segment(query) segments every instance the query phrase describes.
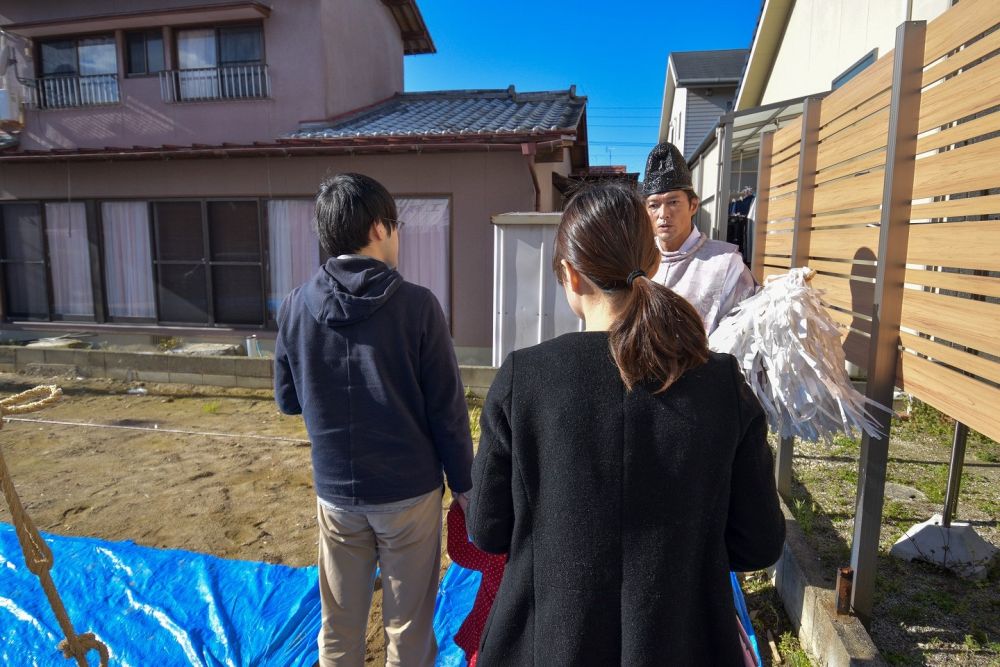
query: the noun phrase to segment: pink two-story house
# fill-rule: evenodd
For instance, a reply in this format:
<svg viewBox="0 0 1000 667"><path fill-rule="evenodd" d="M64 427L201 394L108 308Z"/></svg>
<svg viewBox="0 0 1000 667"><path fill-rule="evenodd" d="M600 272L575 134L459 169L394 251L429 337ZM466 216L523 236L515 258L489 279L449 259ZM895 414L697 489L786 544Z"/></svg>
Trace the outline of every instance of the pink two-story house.
<svg viewBox="0 0 1000 667"><path fill-rule="evenodd" d="M566 91L521 94L514 89L404 93L403 58L436 51L415 0L278 0L258 1L120 0L6 0L0 8L0 103L3 133L0 137L0 332L8 336L51 335L71 331L96 332L106 337L121 335L240 338L252 332L266 339L280 299L315 270L323 259L312 226L312 196L325 174L355 170L379 179L396 195L403 221L401 273L433 290L449 316L456 348L466 362L489 361L492 315L492 214L558 208L561 194L551 184L587 166L585 99Z"/></svg>

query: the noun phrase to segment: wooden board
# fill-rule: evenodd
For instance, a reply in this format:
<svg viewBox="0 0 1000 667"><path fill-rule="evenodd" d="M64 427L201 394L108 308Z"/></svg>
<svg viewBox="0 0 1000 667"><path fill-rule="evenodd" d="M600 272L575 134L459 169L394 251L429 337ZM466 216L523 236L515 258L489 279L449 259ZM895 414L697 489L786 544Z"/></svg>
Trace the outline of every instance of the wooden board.
<svg viewBox="0 0 1000 667"><path fill-rule="evenodd" d="M1000 338L997 334L996 324L1000 321L1000 304L941 295L914 289L904 289L901 319L902 327L940 338L993 355L1000 355Z"/></svg>
<svg viewBox="0 0 1000 667"><path fill-rule="evenodd" d="M904 281L907 283L948 290L991 297L1000 298L1000 278L932 270L906 269Z"/></svg>
<svg viewBox="0 0 1000 667"><path fill-rule="evenodd" d="M1000 384L1000 364L981 356L968 353L962 350L939 343L927 338L912 335L905 332L900 332L900 341L905 348L932 358L952 366L957 369L968 372L990 381Z"/></svg>
<svg viewBox="0 0 1000 667"><path fill-rule="evenodd" d="M766 265L764 267L763 274L764 280L773 275L783 275L787 273L787 269L783 268L778 268Z"/></svg>
<svg viewBox="0 0 1000 667"><path fill-rule="evenodd" d="M881 109L889 106L891 97L891 89L886 89L858 106L855 112L850 114L845 114L837 118L832 119L828 124L823 124L820 131L826 136L833 134L846 127L854 123L859 119L876 112Z"/></svg>
<svg viewBox="0 0 1000 667"><path fill-rule="evenodd" d="M886 158L886 152L884 148L838 164L818 172L816 176L816 185L851 175L867 173L884 167Z"/></svg>
<svg viewBox="0 0 1000 667"><path fill-rule="evenodd" d="M790 255L794 236L791 232L783 232L774 234L767 234L765 237L765 254L770 255Z"/></svg>
<svg viewBox="0 0 1000 667"><path fill-rule="evenodd" d="M801 115L791 121L785 126L775 132L773 142L773 154L775 162L779 161L788 157L787 153L793 146L797 147L801 140L801 127L802 122Z"/></svg>
<svg viewBox="0 0 1000 667"><path fill-rule="evenodd" d="M787 270L790 268L790 258L765 255L765 259L766 265Z"/></svg>
<svg viewBox="0 0 1000 667"><path fill-rule="evenodd" d="M991 114L954 126L942 131L931 133L918 139L916 151L918 155L928 151L947 146L995 132L1000 131L1000 113L991 113ZM1000 30L995 34L1000 35Z"/></svg>
<svg viewBox="0 0 1000 667"><path fill-rule="evenodd" d="M770 200L768 204L768 214L769 220L774 221L795 216L796 196L793 194L783 198Z"/></svg>
<svg viewBox="0 0 1000 667"><path fill-rule="evenodd" d="M994 188L1000 185L1000 172L996 169L1000 147L1000 136L988 141L984 141L917 160L914 165L913 199L967 192L977 190Z"/></svg>
<svg viewBox="0 0 1000 667"><path fill-rule="evenodd" d="M969 46L951 55L946 59L927 69L923 74L922 87L926 87L932 83L983 57L1000 48L1000 31L996 31Z"/></svg>
<svg viewBox="0 0 1000 667"><path fill-rule="evenodd" d="M878 94L891 87L894 51L890 51L840 88L824 98L820 112L820 124L823 129L835 120L839 120L850 111L856 109L863 109L865 104Z"/></svg>
<svg viewBox="0 0 1000 667"><path fill-rule="evenodd" d="M945 223L914 223L910 225L907 253L907 263L994 271L1000 271L1000 221L983 221L979 222Z"/></svg>
<svg viewBox="0 0 1000 667"><path fill-rule="evenodd" d="M886 146L888 130L889 109L885 108L826 138L820 137L816 161L817 169L821 170Z"/></svg>
<svg viewBox="0 0 1000 667"><path fill-rule="evenodd" d="M768 193L770 198L775 198L797 192L799 185L796 179L786 184L769 189Z"/></svg>
<svg viewBox="0 0 1000 667"><path fill-rule="evenodd" d="M844 277L837 277L820 274L816 274L811 281L813 288L824 290L823 301L849 312L867 314L871 314L874 297L874 284Z"/></svg>
<svg viewBox="0 0 1000 667"><path fill-rule="evenodd" d="M797 183L799 166L799 157L797 151L791 158L781 162L773 162L771 166L771 170L770 189L774 189L782 185L789 183Z"/></svg>
<svg viewBox="0 0 1000 667"><path fill-rule="evenodd" d="M933 202L913 204L911 210L911 220L920 220L925 219L976 216L983 216L993 214L1000 214L1000 195L988 195L990 196L970 197Z"/></svg>
<svg viewBox="0 0 1000 667"><path fill-rule="evenodd" d="M883 193L884 171L880 169L866 174L825 183L816 187L813 199L813 213L817 214L871 206L880 205Z"/></svg>
<svg viewBox="0 0 1000 667"><path fill-rule="evenodd" d="M980 34L1000 22L1000 4L993 0L963 0L959 4L946 11L928 24L925 37L924 66L930 64L963 44L971 38Z"/></svg>
<svg viewBox="0 0 1000 667"><path fill-rule="evenodd" d="M810 233L809 253L810 257L852 260L861 252L865 258L870 258L877 254L879 237L879 227L856 227L829 230L823 229L815 229Z"/></svg>
<svg viewBox="0 0 1000 667"><path fill-rule="evenodd" d="M1000 410L996 410L1000 402L1000 390L989 385L909 353L902 353L900 366L903 388L918 398L982 434L1000 441Z"/></svg>
<svg viewBox="0 0 1000 667"><path fill-rule="evenodd" d="M881 206L861 210L854 210L849 212L818 215L813 218L811 226L815 229L836 226L864 224L879 224L880 220Z"/></svg>
<svg viewBox="0 0 1000 667"><path fill-rule="evenodd" d="M1000 86L1000 58L995 57L983 63L923 92L921 97L918 133L919 134L997 105L997 91Z"/></svg>
<svg viewBox="0 0 1000 667"><path fill-rule="evenodd" d="M859 279L865 279L874 280L876 273L876 265L855 263L849 261L839 262L810 258L808 260L808 266L817 271L845 276L855 277Z"/></svg>
<svg viewBox="0 0 1000 667"><path fill-rule="evenodd" d="M776 231L781 231L792 230L795 224L795 220L784 219L780 221L767 223L766 230L767 232Z"/></svg>

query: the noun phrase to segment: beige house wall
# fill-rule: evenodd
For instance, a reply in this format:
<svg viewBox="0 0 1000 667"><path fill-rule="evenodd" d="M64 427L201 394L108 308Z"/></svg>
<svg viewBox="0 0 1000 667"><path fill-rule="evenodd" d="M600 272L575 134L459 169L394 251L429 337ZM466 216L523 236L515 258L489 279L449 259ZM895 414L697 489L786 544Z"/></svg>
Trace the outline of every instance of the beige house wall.
<svg viewBox="0 0 1000 667"><path fill-rule="evenodd" d="M907 20L932 20L952 6L950 0L817 0L795 2L760 103L764 105L829 90L833 80L875 48L879 59L894 48L896 27Z"/></svg>
<svg viewBox="0 0 1000 667"><path fill-rule="evenodd" d="M11 164L0 163L0 200L160 199L174 197L258 197L267 198L312 197L324 175L347 171L363 172L381 181L395 196L446 196L451 198L451 272L453 335L456 347L468 349L471 361L485 353L488 361L492 334L493 231L490 217L498 213L534 210L535 193L526 158L518 151L310 157Z"/></svg>
<svg viewBox="0 0 1000 667"><path fill-rule="evenodd" d="M159 76L126 77L122 51L123 37L119 36L119 104L25 112L21 146L24 150L84 147L115 147L268 142L296 130L300 121L324 120L381 101L403 90L403 44L398 26L384 3L368 0L270 0L271 16L263 18L264 56L272 88L269 99L169 103L162 101ZM64 19L82 14L93 16L227 4L216 2L185 2L178 0L91 0L86 3L30 0L5 0L0 6L0 24ZM21 77L35 78L35 65L28 40L14 37L19 44L18 66ZM148 28L193 26L198 14L180 12L161 20L150 19Z"/></svg>

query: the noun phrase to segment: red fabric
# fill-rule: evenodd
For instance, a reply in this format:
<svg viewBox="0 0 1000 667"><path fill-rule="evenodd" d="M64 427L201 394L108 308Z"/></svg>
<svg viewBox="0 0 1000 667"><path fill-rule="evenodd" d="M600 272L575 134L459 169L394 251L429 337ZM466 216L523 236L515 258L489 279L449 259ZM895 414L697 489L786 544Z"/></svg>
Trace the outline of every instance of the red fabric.
<svg viewBox="0 0 1000 667"><path fill-rule="evenodd" d="M469 540L467 532L464 512L457 503L453 503L448 514L447 546L448 554L452 561L464 568L476 570L482 572L481 583L472 609L454 638L456 644L464 650L470 667L475 667L480 639L503 576L507 556L490 554L475 547Z"/></svg>

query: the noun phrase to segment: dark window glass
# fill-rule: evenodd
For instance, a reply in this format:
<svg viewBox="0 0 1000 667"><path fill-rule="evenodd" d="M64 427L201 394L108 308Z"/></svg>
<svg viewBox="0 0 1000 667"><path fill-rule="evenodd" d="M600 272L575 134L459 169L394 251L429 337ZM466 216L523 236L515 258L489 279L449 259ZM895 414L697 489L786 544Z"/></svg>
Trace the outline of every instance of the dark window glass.
<svg viewBox="0 0 1000 667"><path fill-rule="evenodd" d="M5 264L5 274L6 292L9 316L22 318L43 319L48 319L48 304L46 284L46 273L44 264L40 263Z"/></svg>
<svg viewBox="0 0 1000 667"><path fill-rule="evenodd" d="M162 32L157 30L126 32L126 48L128 55L128 74L132 75L151 74L165 70Z"/></svg>
<svg viewBox="0 0 1000 667"><path fill-rule="evenodd" d="M126 34L126 45L128 57L127 66L127 70L128 74L144 74L148 72L148 68L146 56L146 42L145 33L130 32Z"/></svg>
<svg viewBox="0 0 1000 667"><path fill-rule="evenodd" d="M205 265L199 264L160 264L158 290L160 309L160 320L170 322L199 323L209 323Z"/></svg>
<svg viewBox="0 0 1000 667"><path fill-rule="evenodd" d="M44 261L44 250L40 206L33 204L9 204L4 206L2 212L4 244L4 259L15 261Z"/></svg>
<svg viewBox="0 0 1000 667"><path fill-rule="evenodd" d="M831 86L831 90L835 90L841 87L851 80L876 61L877 49L870 52L840 75L833 80Z"/></svg>
<svg viewBox="0 0 1000 667"><path fill-rule="evenodd" d="M43 76L76 75L78 71L77 56L77 49L75 40L61 40L41 43L40 51Z"/></svg>
<svg viewBox="0 0 1000 667"><path fill-rule="evenodd" d="M47 278L44 255L43 231L40 206L34 204L7 204L0 207L0 222L2 226L3 255L2 260L7 316L19 318L48 319L49 315Z"/></svg>
<svg viewBox="0 0 1000 667"><path fill-rule="evenodd" d="M262 54L263 48L261 30L259 25L220 28L218 32L219 44L219 56L220 64L258 63L262 61Z"/></svg>
<svg viewBox="0 0 1000 667"><path fill-rule="evenodd" d="M155 207L157 259L171 261L204 261L205 254L201 207L201 202L157 202Z"/></svg>
<svg viewBox="0 0 1000 667"><path fill-rule="evenodd" d="M263 323L263 289L260 265L246 266L214 265L212 269L213 283L213 299L216 321L229 324L248 324L259 325Z"/></svg>
<svg viewBox="0 0 1000 667"><path fill-rule="evenodd" d="M258 206L255 201L237 201L233 202L208 202L208 208L211 254L212 261L231 262L260 262L261 257Z"/></svg>

